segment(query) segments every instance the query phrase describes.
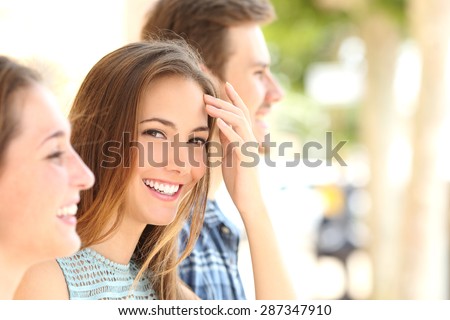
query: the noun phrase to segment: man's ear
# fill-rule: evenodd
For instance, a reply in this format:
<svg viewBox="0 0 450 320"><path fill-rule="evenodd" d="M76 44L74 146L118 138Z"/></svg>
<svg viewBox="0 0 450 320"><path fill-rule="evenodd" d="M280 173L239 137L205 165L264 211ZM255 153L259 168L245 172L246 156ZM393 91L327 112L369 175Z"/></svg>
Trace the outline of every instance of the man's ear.
<svg viewBox="0 0 450 320"><path fill-rule="evenodd" d="M218 78L204 63L201 63L200 66L201 70L205 73L207 74L207 75L213 83L217 91L218 96L219 94L219 98L222 97L226 97L225 90L225 83Z"/></svg>
<svg viewBox="0 0 450 320"><path fill-rule="evenodd" d="M214 82L214 85L219 85L222 82L204 63L201 63L200 66L201 70L205 73L206 73L209 78ZM219 88L218 86L216 87Z"/></svg>
<svg viewBox="0 0 450 320"><path fill-rule="evenodd" d="M201 63L200 66L201 70L209 75L213 75L212 74L207 66L203 63Z"/></svg>

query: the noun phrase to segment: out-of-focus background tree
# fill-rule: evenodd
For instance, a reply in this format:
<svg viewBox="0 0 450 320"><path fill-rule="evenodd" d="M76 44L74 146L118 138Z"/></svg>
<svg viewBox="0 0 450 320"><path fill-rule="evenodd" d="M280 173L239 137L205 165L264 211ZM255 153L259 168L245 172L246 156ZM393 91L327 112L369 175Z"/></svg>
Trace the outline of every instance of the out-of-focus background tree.
<svg viewBox="0 0 450 320"><path fill-rule="evenodd" d="M273 137L279 142L290 141L294 144L283 156L271 154L277 161L277 168L266 168L261 174L271 196L267 199L295 285L301 298L322 299L449 299L449 234L448 203L449 159L445 141L449 134L449 114L450 66L449 59L450 23L450 0L272 0L278 15L277 21L263 29L272 54L273 70L285 89L286 97L275 109L271 117ZM39 0L0 0L0 53L14 56L40 69L57 95L63 108L67 111L84 76L96 61L110 51L128 42L137 41L144 14L154 0ZM327 159L326 144L336 145L341 141L347 141L338 153L346 165L332 159L317 167L310 166L304 161L294 167L282 166L299 154L310 159ZM249 280L247 251L243 248L241 261L244 281ZM325 147L305 155L304 146L313 141Z"/></svg>

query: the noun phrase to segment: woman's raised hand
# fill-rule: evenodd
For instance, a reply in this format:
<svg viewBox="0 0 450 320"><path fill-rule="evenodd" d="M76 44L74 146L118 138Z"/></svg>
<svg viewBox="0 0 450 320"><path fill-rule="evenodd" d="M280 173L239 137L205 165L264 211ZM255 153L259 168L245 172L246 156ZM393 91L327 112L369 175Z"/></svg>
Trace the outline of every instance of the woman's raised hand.
<svg viewBox="0 0 450 320"><path fill-rule="evenodd" d="M230 195L241 214L253 211L254 206L261 203L262 199L260 191L257 167L259 160L259 155L258 153L259 145L252 131L250 116L248 109L242 100L230 84L226 83L225 87L229 102L206 95L205 96L206 109L209 115L217 119L217 125L220 131L219 136L223 152L222 165L222 171L225 184Z"/></svg>
<svg viewBox="0 0 450 320"><path fill-rule="evenodd" d="M292 284L284 265L273 228L260 190L257 165L259 160L259 145L252 131L250 118L248 109L231 85L227 83L225 87L230 103L210 96L205 96L206 109L209 115L216 118L219 131L219 136L223 152L222 174L229 193L242 217L249 242L254 278L256 299L270 300L275 299L295 299L296 297Z"/></svg>

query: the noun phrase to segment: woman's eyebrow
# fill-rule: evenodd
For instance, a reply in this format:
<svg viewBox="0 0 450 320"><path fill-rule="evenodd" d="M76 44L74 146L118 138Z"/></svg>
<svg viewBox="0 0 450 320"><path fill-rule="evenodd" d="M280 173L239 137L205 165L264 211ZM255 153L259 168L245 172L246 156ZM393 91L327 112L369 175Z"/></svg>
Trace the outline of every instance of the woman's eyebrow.
<svg viewBox="0 0 450 320"><path fill-rule="evenodd" d="M207 126L201 126L193 130L191 131L193 132L198 132L209 131L209 127Z"/></svg>
<svg viewBox="0 0 450 320"><path fill-rule="evenodd" d="M158 122L175 130L177 129L176 125L172 122L171 121L160 118L148 118L150 119L146 119L139 122L139 124L142 124L148 122ZM192 130L192 132L196 132L209 131L209 127L207 126L200 126Z"/></svg>
<svg viewBox="0 0 450 320"><path fill-rule="evenodd" d="M176 129L176 125L172 122L164 119L158 118L148 118L150 119L146 119L139 122L139 124L142 124L148 122L159 122L164 125L167 126L172 127L170 128Z"/></svg>
<svg viewBox="0 0 450 320"><path fill-rule="evenodd" d="M51 134L45 138L44 139L40 144L39 147L40 147L48 141L52 139L57 138L63 137L65 136L65 132L61 130L60 130Z"/></svg>

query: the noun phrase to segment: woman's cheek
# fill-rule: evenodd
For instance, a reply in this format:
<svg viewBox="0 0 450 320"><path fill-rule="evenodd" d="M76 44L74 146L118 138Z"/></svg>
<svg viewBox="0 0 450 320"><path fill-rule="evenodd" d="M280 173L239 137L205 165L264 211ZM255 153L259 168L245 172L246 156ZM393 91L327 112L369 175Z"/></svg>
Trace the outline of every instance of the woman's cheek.
<svg viewBox="0 0 450 320"><path fill-rule="evenodd" d="M199 180L206 174L206 169L207 159L206 148L204 147L196 147L194 151L193 152L194 157L193 158L194 161L191 164L193 174L192 174L194 179L198 181Z"/></svg>

